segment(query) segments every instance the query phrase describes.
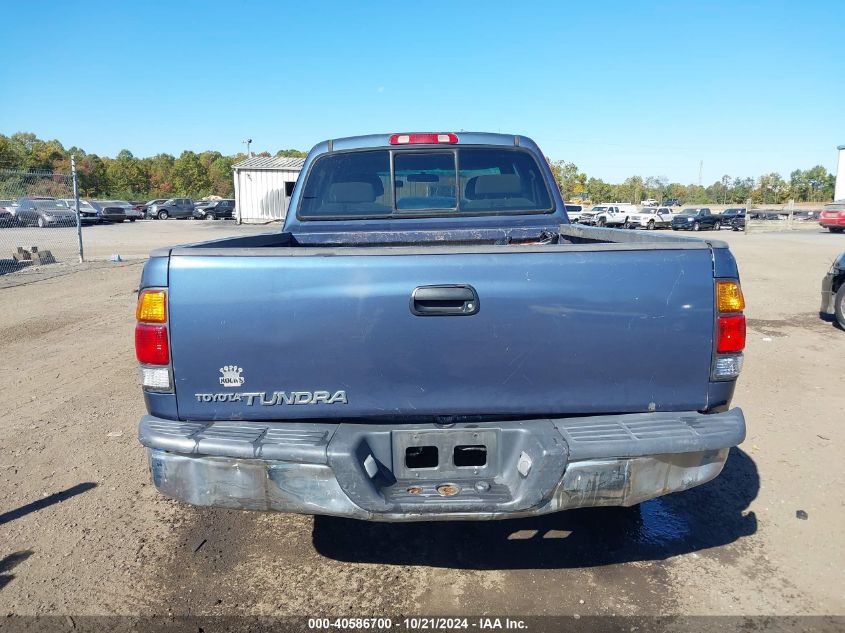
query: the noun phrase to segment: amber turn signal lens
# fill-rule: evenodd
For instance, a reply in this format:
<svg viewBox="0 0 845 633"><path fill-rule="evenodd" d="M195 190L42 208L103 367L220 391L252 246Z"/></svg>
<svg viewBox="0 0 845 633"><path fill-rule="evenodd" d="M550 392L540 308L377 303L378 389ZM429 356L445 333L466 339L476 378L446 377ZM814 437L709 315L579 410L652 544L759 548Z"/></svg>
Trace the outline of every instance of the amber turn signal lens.
<svg viewBox="0 0 845 633"><path fill-rule="evenodd" d="M744 297L741 289L738 283L734 281L719 281L717 284L717 303L718 311L722 313L738 312L742 312L745 307Z"/></svg>
<svg viewBox="0 0 845 633"><path fill-rule="evenodd" d="M143 290L139 295L136 312L136 318L138 321L152 323L165 323L167 319L166 306L166 290Z"/></svg>

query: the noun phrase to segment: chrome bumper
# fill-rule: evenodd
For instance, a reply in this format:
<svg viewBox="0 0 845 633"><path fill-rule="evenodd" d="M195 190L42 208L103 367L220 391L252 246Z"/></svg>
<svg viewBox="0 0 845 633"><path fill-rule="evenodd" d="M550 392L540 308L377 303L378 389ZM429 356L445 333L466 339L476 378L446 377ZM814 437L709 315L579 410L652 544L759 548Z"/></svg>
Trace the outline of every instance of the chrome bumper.
<svg viewBox="0 0 845 633"><path fill-rule="evenodd" d="M249 423L225 422L204 423L174 422L145 416L138 433L147 450L153 482L164 495L195 505L254 510L322 514L383 521L479 520L538 515L574 508L600 506L630 506L655 497L700 485L719 475L731 448L744 440L745 424L741 410L736 409L720 414L648 414L460 425L444 429L424 424L391 427L361 424ZM454 444L481 441L491 450L485 466L457 468L449 462L433 469L407 469L403 449L418 442L437 445L444 456ZM449 483L455 495L443 496L437 488Z"/></svg>

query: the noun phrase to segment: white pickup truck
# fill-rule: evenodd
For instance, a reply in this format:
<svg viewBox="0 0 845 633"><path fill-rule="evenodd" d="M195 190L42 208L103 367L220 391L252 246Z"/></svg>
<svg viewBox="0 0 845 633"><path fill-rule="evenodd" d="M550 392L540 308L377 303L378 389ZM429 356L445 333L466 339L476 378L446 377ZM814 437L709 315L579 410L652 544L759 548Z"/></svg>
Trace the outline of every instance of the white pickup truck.
<svg viewBox="0 0 845 633"><path fill-rule="evenodd" d="M581 214L579 223L603 227L620 227L625 225L629 215L637 213L638 209L635 205L622 203L605 203L593 207L588 211Z"/></svg>
<svg viewBox="0 0 845 633"><path fill-rule="evenodd" d="M629 215L627 219L627 228L645 228L649 230L660 228L670 228L672 219L672 212L670 208L666 207L644 207L636 213Z"/></svg>

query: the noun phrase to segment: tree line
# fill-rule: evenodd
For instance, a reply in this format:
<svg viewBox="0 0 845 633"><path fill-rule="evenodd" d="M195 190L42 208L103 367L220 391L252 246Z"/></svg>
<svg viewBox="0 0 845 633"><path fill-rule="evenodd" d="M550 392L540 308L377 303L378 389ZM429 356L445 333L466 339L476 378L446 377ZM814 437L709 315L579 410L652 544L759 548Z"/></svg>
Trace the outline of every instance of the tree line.
<svg viewBox="0 0 845 633"><path fill-rule="evenodd" d="M210 150L202 152L183 151L178 157L165 153L143 158L136 157L128 150L121 150L115 158L88 153L77 147L66 148L57 140L43 140L28 132L20 132L7 136L0 134L0 169L30 172L40 171L70 173L70 157L75 154L81 195L85 197L146 200L154 198L179 196L199 198L212 195L230 198L234 196L232 165L246 158L246 153L225 155L218 151ZM288 149L277 151L276 156L304 157L306 153L298 150ZM271 157L270 152L260 152L258 156Z"/></svg>
<svg viewBox="0 0 845 633"><path fill-rule="evenodd" d="M0 134L0 169L70 173L70 154L76 155L81 194L86 197L100 198L145 199L180 196L200 198L213 195L229 198L234 196L232 166L247 157L244 153L228 155L212 150L202 152L184 151L177 157L165 153L143 158L136 157L128 150L122 150L114 158L87 153L79 147L66 148L57 140L41 140L34 133L20 132L7 136ZM801 202L827 202L833 199L835 177L820 165L805 170L795 169L786 180L778 172L743 178L726 175L707 187L693 184L685 185L660 177L631 176L622 183L613 184L596 177L589 177L572 162L550 161L551 169L566 200L587 199L594 202L613 201L638 203L647 198L662 200L673 197L690 204L720 204L743 203L750 199L756 204L781 203L791 199ZM276 156L304 157L307 153L294 149L276 151ZM271 157L270 152L261 152L258 156Z"/></svg>
<svg viewBox="0 0 845 633"><path fill-rule="evenodd" d="M675 182L670 182L664 177L653 177L631 176L620 184L612 184L595 177L589 177L572 162L560 161L550 161L551 168L560 189L566 200L588 199L593 202L628 202L636 204L649 198L661 201L675 197L685 204L740 204L750 200L756 204L780 204L792 199L798 202L831 202L834 194L835 176L820 165L805 170L797 169L791 172L788 180L773 172L756 177L734 177L727 175L707 187L694 184L685 185Z"/></svg>

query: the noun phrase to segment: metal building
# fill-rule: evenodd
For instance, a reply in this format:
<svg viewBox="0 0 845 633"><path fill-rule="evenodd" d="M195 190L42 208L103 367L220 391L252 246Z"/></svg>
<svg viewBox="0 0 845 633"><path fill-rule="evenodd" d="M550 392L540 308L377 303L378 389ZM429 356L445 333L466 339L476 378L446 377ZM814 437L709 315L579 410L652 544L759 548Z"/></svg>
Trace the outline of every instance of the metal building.
<svg viewBox="0 0 845 633"><path fill-rule="evenodd" d="M236 216L238 223L260 223L284 220L292 191L304 163L304 158L274 157L252 157L233 165L236 206Z"/></svg>

